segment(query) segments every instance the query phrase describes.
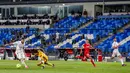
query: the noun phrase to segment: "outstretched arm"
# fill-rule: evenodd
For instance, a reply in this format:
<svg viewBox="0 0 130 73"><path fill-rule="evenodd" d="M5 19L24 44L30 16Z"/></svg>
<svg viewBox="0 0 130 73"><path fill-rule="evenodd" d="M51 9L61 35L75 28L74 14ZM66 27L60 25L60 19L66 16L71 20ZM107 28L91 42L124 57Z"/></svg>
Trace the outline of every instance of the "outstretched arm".
<svg viewBox="0 0 130 73"><path fill-rule="evenodd" d="M90 45L90 49L96 49L94 47Z"/></svg>
<svg viewBox="0 0 130 73"><path fill-rule="evenodd" d="M8 46L15 45L19 42L12 42L8 44L3 45L6 46Z"/></svg>
<svg viewBox="0 0 130 73"><path fill-rule="evenodd" d="M83 51L82 51L84 48L83 44L82 47L80 50L80 54L82 54Z"/></svg>

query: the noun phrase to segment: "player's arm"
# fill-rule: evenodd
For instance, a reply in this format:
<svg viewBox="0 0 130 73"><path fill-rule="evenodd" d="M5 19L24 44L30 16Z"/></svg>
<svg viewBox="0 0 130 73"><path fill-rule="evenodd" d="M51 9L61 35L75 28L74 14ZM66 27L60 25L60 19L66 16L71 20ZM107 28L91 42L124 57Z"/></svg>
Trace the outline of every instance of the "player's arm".
<svg viewBox="0 0 130 73"><path fill-rule="evenodd" d="M117 47L121 46L121 44L119 42Z"/></svg>
<svg viewBox="0 0 130 73"><path fill-rule="evenodd" d="M80 54L82 54L84 48L83 44L80 50Z"/></svg>
<svg viewBox="0 0 130 73"><path fill-rule="evenodd" d="M80 50L80 54L82 54L82 47Z"/></svg>
<svg viewBox="0 0 130 73"><path fill-rule="evenodd" d="M118 47L116 46L112 46L112 48L116 49Z"/></svg>
<svg viewBox="0 0 130 73"><path fill-rule="evenodd" d="M96 49L91 45L90 45L90 49Z"/></svg>

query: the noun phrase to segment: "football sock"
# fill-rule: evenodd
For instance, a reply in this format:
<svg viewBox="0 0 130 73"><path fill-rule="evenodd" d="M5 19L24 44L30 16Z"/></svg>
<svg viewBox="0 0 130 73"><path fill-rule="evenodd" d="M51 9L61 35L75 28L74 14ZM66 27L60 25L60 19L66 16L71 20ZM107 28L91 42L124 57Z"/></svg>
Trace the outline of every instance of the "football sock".
<svg viewBox="0 0 130 73"><path fill-rule="evenodd" d="M121 64L124 64L123 60L124 59L120 58Z"/></svg>
<svg viewBox="0 0 130 73"><path fill-rule="evenodd" d="M39 65L42 67L45 65L43 64Z"/></svg>
<svg viewBox="0 0 130 73"><path fill-rule="evenodd" d="M21 60L21 64L23 64L26 68L27 66L24 60Z"/></svg>
<svg viewBox="0 0 130 73"><path fill-rule="evenodd" d="M91 63L92 63L95 68L97 66L95 65L93 60L91 58Z"/></svg>
<svg viewBox="0 0 130 73"><path fill-rule="evenodd" d="M48 62L44 63L49 66L53 66L53 64Z"/></svg>

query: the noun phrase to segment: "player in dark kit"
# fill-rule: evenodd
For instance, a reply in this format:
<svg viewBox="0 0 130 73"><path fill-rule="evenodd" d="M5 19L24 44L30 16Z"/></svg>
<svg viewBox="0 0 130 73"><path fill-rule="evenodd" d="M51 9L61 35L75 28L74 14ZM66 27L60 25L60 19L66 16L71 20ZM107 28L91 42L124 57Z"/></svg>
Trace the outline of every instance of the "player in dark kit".
<svg viewBox="0 0 130 73"><path fill-rule="evenodd" d="M95 68L96 66L91 56L90 55L90 50L93 49L95 49L90 45L89 40L86 40L86 41L85 45L84 43L82 47L84 48L84 55L83 60L86 60L88 57ZM82 51L81 50L81 52L82 52Z"/></svg>

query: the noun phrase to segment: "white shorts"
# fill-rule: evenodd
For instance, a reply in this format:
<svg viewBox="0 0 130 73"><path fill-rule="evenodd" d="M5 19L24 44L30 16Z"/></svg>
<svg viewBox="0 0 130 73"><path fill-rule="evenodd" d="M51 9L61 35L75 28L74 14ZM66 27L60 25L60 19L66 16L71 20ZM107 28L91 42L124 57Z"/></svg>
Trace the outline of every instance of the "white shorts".
<svg viewBox="0 0 130 73"><path fill-rule="evenodd" d="M25 53L23 52L16 52L16 57L19 59L25 59Z"/></svg>
<svg viewBox="0 0 130 73"><path fill-rule="evenodd" d="M112 55L112 57L119 56L121 56L120 51L119 53L118 49L114 49Z"/></svg>

